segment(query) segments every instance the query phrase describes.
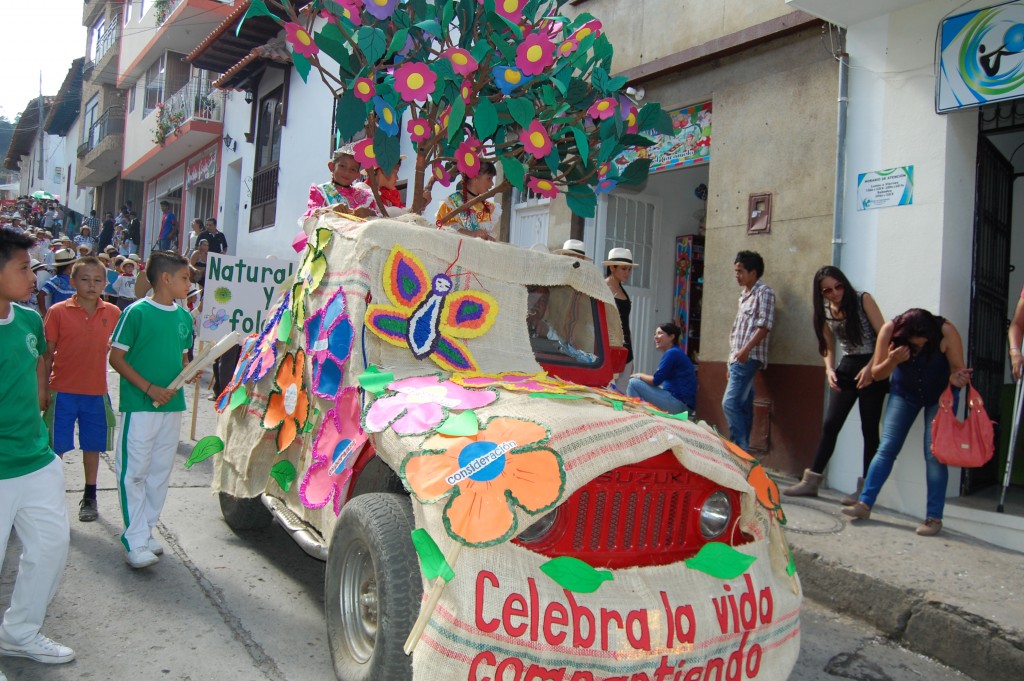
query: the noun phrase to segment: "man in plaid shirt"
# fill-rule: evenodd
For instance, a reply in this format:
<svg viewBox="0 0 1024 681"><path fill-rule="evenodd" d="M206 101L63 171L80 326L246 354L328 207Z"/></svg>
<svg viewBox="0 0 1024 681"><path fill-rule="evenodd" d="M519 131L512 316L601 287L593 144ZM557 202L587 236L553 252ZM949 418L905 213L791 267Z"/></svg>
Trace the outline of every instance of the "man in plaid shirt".
<svg viewBox="0 0 1024 681"><path fill-rule="evenodd" d="M733 442L745 451L749 448L749 439L753 421L754 378L758 370L767 367L768 339L774 322L775 304L775 293L760 279L764 271L764 261L758 253L750 251L740 251L734 261L735 279L743 289L739 298L739 309L730 333L729 377L722 404L729 426L730 436Z"/></svg>

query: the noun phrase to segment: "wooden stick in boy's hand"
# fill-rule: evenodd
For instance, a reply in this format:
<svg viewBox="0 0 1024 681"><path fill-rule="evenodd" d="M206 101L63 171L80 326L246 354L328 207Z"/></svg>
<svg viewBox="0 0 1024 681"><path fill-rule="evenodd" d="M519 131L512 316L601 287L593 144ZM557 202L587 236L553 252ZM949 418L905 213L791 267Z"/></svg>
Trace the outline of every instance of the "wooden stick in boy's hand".
<svg viewBox="0 0 1024 681"><path fill-rule="evenodd" d="M238 343L240 336L239 331L232 331L206 351L200 353L186 366L182 370L166 389L153 386L149 393L153 400L154 406L158 407L170 400L174 394L184 383L197 376L202 371L209 366L218 358ZM163 390L167 392L166 399L161 399Z"/></svg>

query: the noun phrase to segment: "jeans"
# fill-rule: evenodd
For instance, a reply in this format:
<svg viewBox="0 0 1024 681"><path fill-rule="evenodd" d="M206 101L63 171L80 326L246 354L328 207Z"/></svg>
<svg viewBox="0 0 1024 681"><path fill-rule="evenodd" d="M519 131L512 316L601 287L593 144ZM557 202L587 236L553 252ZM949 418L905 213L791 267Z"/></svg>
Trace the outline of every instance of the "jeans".
<svg viewBox="0 0 1024 681"><path fill-rule="evenodd" d="M166 239L158 239L158 250L162 250L166 251L168 250L172 250L172 241L171 237Z"/></svg>
<svg viewBox="0 0 1024 681"><path fill-rule="evenodd" d="M749 439L753 421L753 412L754 392L753 383L755 375L762 365L760 361L748 359L745 363L733 362L728 365L729 377L728 383L723 397L722 406L729 426L730 438L736 445L746 451L749 447Z"/></svg>
<svg viewBox="0 0 1024 681"><path fill-rule="evenodd" d="M639 398L668 413L675 414L692 411L690 407L663 388L653 386L638 378L630 378L625 395Z"/></svg>
<svg viewBox="0 0 1024 681"><path fill-rule="evenodd" d="M863 442L863 461L862 476L866 474L872 459L880 444L879 427L889 383L888 379L873 382L861 390L856 387L856 375L871 359L871 355L845 356L836 370L840 392L830 392L820 441L810 470L821 475L833 454L838 436L854 404L859 401L859 409Z"/></svg>
<svg viewBox="0 0 1024 681"><path fill-rule="evenodd" d="M925 421L923 448L924 452L927 489L927 518L942 519L948 478L948 467L937 460L931 452L931 424L938 411L938 403L928 406L913 403L901 396L890 394L885 413L883 432L880 446L871 463L864 484L860 500L869 507L873 506L882 487L892 470L896 459L919 412L923 409Z"/></svg>

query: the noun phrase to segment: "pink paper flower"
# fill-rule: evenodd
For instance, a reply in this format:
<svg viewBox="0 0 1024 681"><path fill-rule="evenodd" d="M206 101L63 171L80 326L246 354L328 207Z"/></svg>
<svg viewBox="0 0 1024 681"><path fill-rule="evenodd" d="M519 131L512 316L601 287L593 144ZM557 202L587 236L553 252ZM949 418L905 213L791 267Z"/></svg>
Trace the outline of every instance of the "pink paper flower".
<svg viewBox="0 0 1024 681"><path fill-rule="evenodd" d="M557 46L556 50L558 57L566 57L574 53L579 47L579 41L574 38L570 38L563 41Z"/></svg>
<svg viewBox="0 0 1024 681"><path fill-rule="evenodd" d="M467 140L461 143L458 147L455 154L456 158L456 163L458 170L469 178L474 178L479 174L480 168L480 162L479 155L480 151L479 142L472 138L467 138Z"/></svg>
<svg viewBox="0 0 1024 681"><path fill-rule="evenodd" d="M426 64L418 62L405 62L397 68L394 74L395 82L394 87L404 101L409 102L426 100L434 90L437 76Z"/></svg>
<svg viewBox="0 0 1024 681"><path fill-rule="evenodd" d="M528 36L519 45L516 50L516 64L523 73L530 76L540 75L545 69L553 63L555 46L545 35L535 33Z"/></svg>
<svg viewBox="0 0 1024 681"><path fill-rule="evenodd" d="M355 158L359 163L362 168L367 169L377 168L378 164L376 160L372 139L364 139L355 143L353 147Z"/></svg>
<svg viewBox="0 0 1024 681"><path fill-rule="evenodd" d="M445 52L441 55L448 59L451 64L456 74L466 76L474 72L478 67L478 63L471 53L462 48L453 47Z"/></svg>
<svg viewBox="0 0 1024 681"><path fill-rule="evenodd" d="M390 425L394 432L403 435L411 435L427 433L442 423L450 411L461 411L483 407L495 401L498 394L488 390L470 390L435 375L398 379L387 386L388 392L375 400L365 412L363 428L369 433L382 432Z"/></svg>
<svg viewBox="0 0 1024 681"><path fill-rule="evenodd" d="M363 0L366 11L379 20L386 20L393 14L400 0Z"/></svg>
<svg viewBox="0 0 1024 681"><path fill-rule="evenodd" d="M360 427L360 406L358 390L354 388L346 388L340 394L333 409L328 411L314 440L311 463L305 474L299 489L300 501L308 508L322 508L332 501L335 515L339 515L346 485L352 474L352 467L367 441L367 437Z"/></svg>
<svg viewBox="0 0 1024 681"><path fill-rule="evenodd" d="M626 132L632 134L638 132L638 111L636 107L631 105L627 108L622 109L624 122L626 127Z"/></svg>
<svg viewBox="0 0 1024 681"><path fill-rule="evenodd" d="M452 376L451 381L459 385L469 388L478 388L499 387L510 391L552 393L562 394L567 392L567 384L556 378L550 377L544 372L533 374L518 372L507 372L499 374L456 374Z"/></svg>
<svg viewBox="0 0 1024 681"><path fill-rule="evenodd" d="M617 106L617 101L611 97L606 97L596 101L588 108L587 115L597 120L603 120L608 118L615 114Z"/></svg>
<svg viewBox="0 0 1024 681"><path fill-rule="evenodd" d="M522 21L524 8L527 4L527 0L495 0L495 12L513 23L518 24ZM479 0L479 4L484 4L483 0Z"/></svg>
<svg viewBox="0 0 1024 681"><path fill-rule="evenodd" d="M463 103L469 105L473 92L473 83L471 79L467 78L464 79L460 88L460 93Z"/></svg>
<svg viewBox="0 0 1024 681"><path fill-rule="evenodd" d="M357 27L361 26L362 19L361 14L363 6L362 0L335 0L335 4L340 8L340 14L350 21L353 25Z"/></svg>
<svg viewBox="0 0 1024 681"><path fill-rule="evenodd" d="M407 130L410 135L410 139L414 142L423 142L428 140L432 135L429 120L422 118L412 118L407 124Z"/></svg>
<svg viewBox="0 0 1024 681"><path fill-rule="evenodd" d="M373 80L365 77L360 77L355 80L352 86L353 94L359 99L364 102L369 102L376 94L376 88Z"/></svg>
<svg viewBox="0 0 1024 681"><path fill-rule="evenodd" d="M528 128L520 133L519 139L528 153L539 159L548 155L551 151L552 147L552 143L547 131L539 121L535 120L531 122Z"/></svg>
<svg viewBox="0 0 1024 681"><path fill-rule="evenodd" d="M571 38L576 40L578 42L591 35L600 36L602 29L602 23L598 20L594 19L587 22L572 34Z"/></svg>
<svg viewBox="0 0 1024 681"><path fill-rule="evenodd" d="M435 181L442 186L446 187L450 185L452 180L452 177L449 171L443 163L439 161L435 161L432 165L431 173Z"/></svg>
<svg viewBox="0 0 1024 681"><path fill-rule="evenodd" d="M291 44L294 51L295 52L307 58L311 58L319 52L319 48L314 42L311 36L303 27L296 23L292 22L285 23L286 37L287 41Z"/></svg>
<svg viewBox="0 0 1024 681"><path fill-rule="evenodd" d="M530 190L536 194L544 198L556 198L559 192L557 188L549 179L536 177L531 176L528 180L527 185Z"/></svg>

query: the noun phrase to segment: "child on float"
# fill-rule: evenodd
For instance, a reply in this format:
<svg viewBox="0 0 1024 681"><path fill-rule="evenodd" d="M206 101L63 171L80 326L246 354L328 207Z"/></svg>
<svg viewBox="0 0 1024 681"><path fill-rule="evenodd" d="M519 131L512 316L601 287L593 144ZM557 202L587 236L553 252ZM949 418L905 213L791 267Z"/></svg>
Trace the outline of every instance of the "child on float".
<svg viewBox="0 0 1024 681"><path fill-rule="evenodd" d="M361 179L361 170L351 145L345 145L335 151L327 165L331 173L330 181L318 184L314 183L310 187L306 211L300 220L300 224L316 210L323 207L338 206L340 210L364 218L377 216L378 213L372 191Z"/></svg>
<svg viewBox="0 0 1024 681"><path fill-rule="evenodd" d="M475 204L466 210L458 210L464 205L492 189L497 172L495 165L488 161L482 161L477 176L470 178L464 173L461 178L460 189L447 197L438 210L436 218L438 228L447 226L453 228L460 234L481 238L490 241L495 241L498 234L501 210L493 201L487 200ZM448 217L452 212L457 212L454 216Z"/></svg>

